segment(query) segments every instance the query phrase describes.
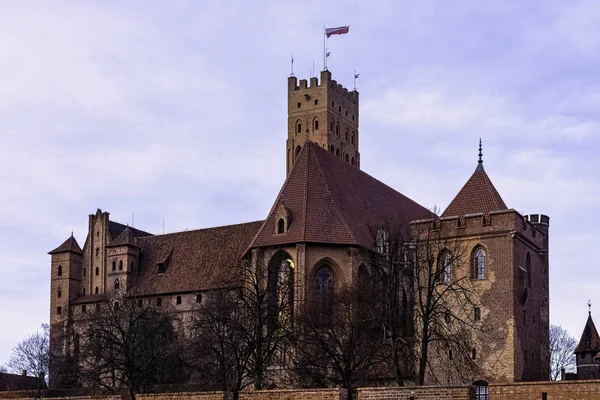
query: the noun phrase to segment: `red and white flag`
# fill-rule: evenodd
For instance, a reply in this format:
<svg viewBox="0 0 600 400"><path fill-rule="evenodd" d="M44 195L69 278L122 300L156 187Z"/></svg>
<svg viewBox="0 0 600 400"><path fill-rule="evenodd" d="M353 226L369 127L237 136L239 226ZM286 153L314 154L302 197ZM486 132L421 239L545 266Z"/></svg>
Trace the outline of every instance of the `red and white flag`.
<svg viewBox="0 0 600 400"><path fill-rule="evenodd" d="M339 27L331 28L326 28L325 33L328 39L331 35L336 35L345 34L349 32L349 27L351 26L343 26Z"/></svg>

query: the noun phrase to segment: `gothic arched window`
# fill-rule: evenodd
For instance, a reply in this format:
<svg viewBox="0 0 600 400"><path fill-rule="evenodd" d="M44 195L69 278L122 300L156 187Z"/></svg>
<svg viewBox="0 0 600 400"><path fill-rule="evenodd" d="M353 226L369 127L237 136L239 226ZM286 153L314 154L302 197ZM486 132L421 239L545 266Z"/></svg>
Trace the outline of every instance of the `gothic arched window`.
<svg viewBox="0 0 600 400"><path fill-rule="evenodd" d="M114 261L112 261L112 271L116 271L116 262Z"/></svg>
<svg viewBox="0 0 600 400"><path fill-rule="evenodd" d="M98 276L99 274L99 269L97 266L95 270L95 275Z"/></svg>
<svg viewBox="0 0 600 400"><path fill-rule="evenodd" d="M62 276L62 265L59 265L58 268L57 274L58 276Z"/></svg>
<svg viewBox="0 0 600 400"><path fill-rule="evenodd" d="M441 274L440 279L445 283L449 283L451 279L451 257L449 252L443 252L438 261L438 270Z"/></svg>
<svg viewBox="0 0 600 400"><path fill-rule="evenodd" d="M333 299L334 279L330 269L328 266L321 266L318 270L315 276L314 287L314 292L315 298L318 308L322 311L330 311L332 306Z"/></svg>
<svg viewBox="0 0 600 400"><path fill-rule="evenodd" d="M340 149L338 149L340 148L336 149L336 156L340 157Z"/></svg>
<svg viewBox="0 0 600 400"><path fill-rule="evenodd" d="M117 277L114 282L114 289L117 290L118 290L120 286L119 280Z"/></svg>
<svg viewBox="0 0 600 400"><path fill-rule="evenodd" d="M97 287L95 287L95 294L98 294L99 292L99 288Z"/></svg>
<svg viewBox="0 0 600 400"><path fill-rule="evenodd" d="M301 133L302 131L302 125L299 119L296 124L296 129L297 133Z"/></svg>
<svg viewBox="0 0 600 400"><path fill-rule="evenodd" d="M484 250L480 248L475 252L475 256L474 258L475 262L474 269L474 278L480 280L486 279L485 278L485 271L486 255Z"/></svg>
<svg viewBox="0 0 600 400"><path fill-rule="evenodd" d="M119 270L123 270L123 261L121 260L119 260Z"/></svg>
<svg viewBox="0 0 600 400"><path fill-rule="evenodd" d="M315 130L315 131L319 130L319 122L317 118L315 118L313 124L313 130Z"/></svg>

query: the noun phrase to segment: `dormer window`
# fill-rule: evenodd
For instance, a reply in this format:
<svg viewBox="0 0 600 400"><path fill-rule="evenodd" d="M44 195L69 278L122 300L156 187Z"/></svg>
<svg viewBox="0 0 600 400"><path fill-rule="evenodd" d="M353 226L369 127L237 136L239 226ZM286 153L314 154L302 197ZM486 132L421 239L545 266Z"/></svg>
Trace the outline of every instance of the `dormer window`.
<svg viewBox="0 0 600 400"><path fill-rule="evenodd" d="M291 222L291 215L289 209L286 208L282 200L279 206L275 215L275 225L274 229L273 234L281 234L286 233L289 229Z"/></svg>

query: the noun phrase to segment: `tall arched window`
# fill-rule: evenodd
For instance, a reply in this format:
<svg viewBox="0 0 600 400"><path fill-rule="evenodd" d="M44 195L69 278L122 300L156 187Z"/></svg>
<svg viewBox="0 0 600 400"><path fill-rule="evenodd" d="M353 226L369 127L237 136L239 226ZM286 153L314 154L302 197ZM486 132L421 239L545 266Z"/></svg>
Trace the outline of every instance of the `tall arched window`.
<svg viewBox="0 0 600 400"><path fill-rule="evenodd" d="M57 274L58 276L62 276L62 265L59 265L58 268Z"/></svg>
<svg viewBox="0 0 600 400"><path fill-rule="evenodd" d="M95 270L95 275L98 276L99 274L99 269L97 266Z"/></svg>
<svg viewBox="0 0 600 400"><path fill-rule="evenodd" d="M315 118L313 122L313 130L317 131L318 129L319 131L319 122L317 118Z"/></svg>
<svg viewBox="0 0 600 400"><path fill-rule="evenodd" d="M57 297L60 297L58 298L62 297L62 292L61 288L58 288L57 295Z"/></svg>
<svg viewBox="0 0 600 400"><path fill-rule="evenodd" d="M338 136L339 138L340 133L340 129L339 122L338 123L337 121L335 130L336 136Z"/></svg>
<svg viewBox="0 0 600 400"><path fill-rule="evenodd" d="M293 320L294 279L294 264L289 254L284 251L277 251L271 258L268 265L267 296L267 302L269 325L269 329L277 329L278 326L290 324Z"/></svg>
<svg viewBox="0 0 600 400"><path fill-rule="evenodd" d="M335 152L335 148L333 144L330 146L330 150L332 154L333 153Z"/></svg>
<svg viewBox="0 0 600 400"><path fill-rule="evenodd" d="M450 254L446 250L440 257L438 261L438 270L441 274L440 279L445 283L449 283L451 279L451 258Z"/></svg>
<svg viewBox="0 0 600 400"><path fill-rule="evenodd" d="M336 156L340 157L340 149L338 149L340 148L336 149Z"/></svg>
<svg viewBox="0 0 600 400"><path fill-rule="evenodd" d="M116 261L113 260L112 263L112 271L116 271Z"/></svg>
<svg viewBox="0 0 600 400"><path fill-rule="evenodd" d="M296 124L296 131L297 133L301 133L302 131L302 125L300 120L298 120Z"/></svg>
<svg viewBox="0 0 600 400"><path fill-rule="evenodd" d="M350 130L346 129L345 136L345 140L348 141L349 139L349 131Z"/></svg>
<svg viewBox="0 0 600 400"><path fill-rule="evenodd" d="M347 154L346 153L345 160L348 164L349 162L349 155Z"/></svg>
<svg viewBox="0 0 600 400"><path fill-rule="evenodd" d="M95 294L99 294L99 288L97 287L95 287Z"/></svg>
<svg viewBox="0 0 600 400"><path fill-rule="evenodd" d="M351 144L354 144L355 139L354 132L352 132L351 139Z"/></svg>
<svg viewBox="0 0 600 400"><path fill-rule="evenodd" d="M119 270L123 270L123 261L121 260L119 260Z"/></svg>
<svg viewBox="0 0 600 400"><path fill-rule="evenodd" d="M119 279L117 277L114 282L114 289L117 290L119 289L120 285Z"/></svg>
<svg viewBox="0 0 600 400"><path fill-rule="evenodd" d="M295 152L295 159L297 159L299 155L301 150L301 146L297 146Z"/></svg>
<svg viewBox="0 0 600 400"><path fill-rule="evenodd" d="M486 255L484 250L480 248L475 253L474 262L475 260L474 271L474 278L480 280L486 279L485 278L485 271Z"/></svg>
<svg viewBox="0 0 600 400"><path fill-rule="evenodd" d="M473 383L474 388L475 400L488 400L488 382L481 380Z"/></svg>
<svg viewBox="0 0 600 400"><path fill-rule="evenodd" d="M327 312L331 311L333 299L334 279L330 269L328 266L321 266L318 270L315 276L314 289L315 300L319 310Z"/></svg>
<svg viewBox="0 0 600 400"><path fill-rule="evenodd" d="M526 262L527 282L527 286L530 287L532 286L532 277L531 258L529 251L526 256Z"/></svg>
<svg viewBox="0 0 600 400"><path fill-rule="evenodd" d="M99 257L99 248L96 248L95 252L97 257L98 255Z"/></svg>
<svg viewBox="0 0 600 400"><path fill-rule="evenodd" d="M351 165L355 165L355 161L353 156L351 159Z"/></svg>

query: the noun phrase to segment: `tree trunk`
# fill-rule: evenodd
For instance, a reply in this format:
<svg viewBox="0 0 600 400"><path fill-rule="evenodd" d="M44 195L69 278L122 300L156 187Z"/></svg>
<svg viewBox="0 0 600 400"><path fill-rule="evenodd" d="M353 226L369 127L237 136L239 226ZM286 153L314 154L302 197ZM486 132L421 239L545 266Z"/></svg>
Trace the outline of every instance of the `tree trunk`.
<svg viewBox="0 0 600 400"><path fill-rule="evenodd" d="M425 323L423 327L422 337L421 344L421 352L419 366L419 370L418 383L420 386L424 385L425 374L426 370L428 355L428 323Z"/></svg>

